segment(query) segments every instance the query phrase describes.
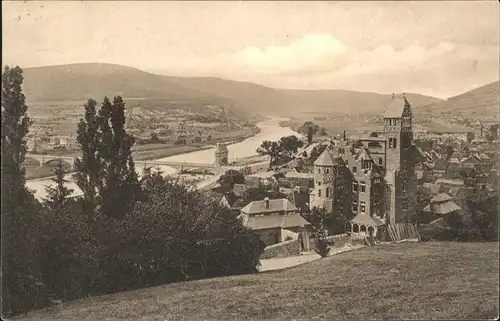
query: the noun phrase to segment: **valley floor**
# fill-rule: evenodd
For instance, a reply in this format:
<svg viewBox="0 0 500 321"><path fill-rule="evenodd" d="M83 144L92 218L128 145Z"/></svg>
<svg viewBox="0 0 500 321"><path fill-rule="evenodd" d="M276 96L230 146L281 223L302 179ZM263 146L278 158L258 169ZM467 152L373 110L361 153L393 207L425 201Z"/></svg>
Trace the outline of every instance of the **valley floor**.
<svg viewBox="0 0 500 321"><path fill-rule="evenodd" d="M231 319L235 320L254 319L349 319L353 320L370 319L489 319L498 317L499 282L498 273L498 243L423 242L382 245L346 252L285 270L259 274L228 277L172 284L70 302L60 306L34 312L19 318L25 320L45 319L58 320L77 320L134 319L154 320Z"/></svg>

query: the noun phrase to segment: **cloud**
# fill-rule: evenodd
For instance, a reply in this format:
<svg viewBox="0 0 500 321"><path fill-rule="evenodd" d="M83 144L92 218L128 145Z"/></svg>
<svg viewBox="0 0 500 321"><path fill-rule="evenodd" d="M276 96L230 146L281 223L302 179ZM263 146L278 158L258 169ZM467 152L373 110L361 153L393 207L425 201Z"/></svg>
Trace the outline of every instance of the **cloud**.
<svg viewBox="0 0 500 321"><path fill-rule="evenodd" d="M362 81L376 79L384 76L403 78L427 78L430 86L438 77L440 82L453 80L437 74L437 70L450 72L451 65L455 69L461 64L470 65L471 61L476 61L488 66L498 74L498 46L477 46L447 42L436 43L432 46L426 46L418 42L399 48L386 44L370 49L360 49L348 46L329 34L309 34L282 46L271 45L262 47L249 46L240 51L223 53L216 55L204 57L192 55L181 57L166 57L161 61L151 62L155 67L162 66L162 70L166 73L195 76L216 76L240 80L255 81L278 87L315 88L330 88L331 84L353 83L358 82L360 88L365 86ZM380 86L370 83L374 90L380 90Z"/></svg>

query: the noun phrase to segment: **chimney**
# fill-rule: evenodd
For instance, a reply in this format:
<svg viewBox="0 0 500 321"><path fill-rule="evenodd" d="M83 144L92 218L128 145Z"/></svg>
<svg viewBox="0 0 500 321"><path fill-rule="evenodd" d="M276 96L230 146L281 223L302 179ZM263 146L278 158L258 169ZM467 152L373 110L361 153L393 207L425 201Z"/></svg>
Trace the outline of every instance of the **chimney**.
<svg viewBox="0 0 500 321"><path fill-rule="evenodd" d="M265 208L268 209L269 209L269 198L267 197L264 199L265 203Z"/></svg>

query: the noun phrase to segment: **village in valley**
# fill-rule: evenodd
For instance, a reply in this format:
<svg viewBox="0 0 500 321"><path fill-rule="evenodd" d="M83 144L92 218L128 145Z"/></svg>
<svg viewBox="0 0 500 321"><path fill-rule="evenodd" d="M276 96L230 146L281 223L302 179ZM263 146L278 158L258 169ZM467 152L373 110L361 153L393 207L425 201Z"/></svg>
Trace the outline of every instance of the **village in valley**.
<svg viewBox="0 0 500 321"><path fill-rule="evenodd" d="M455 12L438 3L366 3L367 15L353 3L210 3L144 2L144 9L120 1L113 4L68 2L66 7L54 2L6 3L4 34L8 48L2 74L2 265L0 270L2 317L14 320L231 320L460 319L487 320L499 318L498 221L500 186L500 85L498 74L498 26L485 20L468 27L462 24L465 17L476 11L493 19L493 5L450 3ZM54 30L68 30L55 41L52 35ZM247 16L261 17L258 25Z"/></svg>

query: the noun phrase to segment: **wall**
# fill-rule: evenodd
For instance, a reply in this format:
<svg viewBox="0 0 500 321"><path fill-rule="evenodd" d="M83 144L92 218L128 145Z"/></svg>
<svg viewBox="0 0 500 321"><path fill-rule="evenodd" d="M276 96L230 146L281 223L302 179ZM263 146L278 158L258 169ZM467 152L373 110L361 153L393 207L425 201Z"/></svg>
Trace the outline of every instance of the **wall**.
<svg viewBox="0 0 500 321"><path fill-rule="evenodd" d="M293 256L300 255L300 245L298 240L292 240L268 246L264 250L263 254L261 255L260 259L265 259L281 257Z"/></svg>
<svg viewBox="0 0 500 321"><path fill-rule="evenodd" d="M252 231L257 235L258 235L260 239L264 242L266 246L274 245L275 244L281 240L281 228L273 228L275 229L270 229L256 230Z"/></svg>
<svg viewBox="0 0 500 321"><path fill-rule="evenodd" d="M364 236L363 238L359 238L347 235L348 234L341 234L337 235L332 235L327 237L331 251L342 248L349 244L351 245L358 244L364 244ZM315 244L315 239L311 239L311 246L314 250Z"/></svg>

